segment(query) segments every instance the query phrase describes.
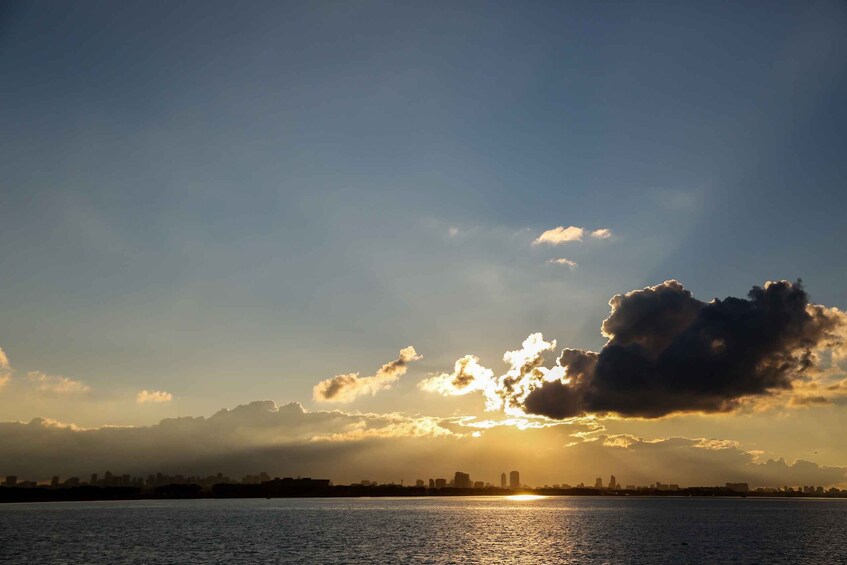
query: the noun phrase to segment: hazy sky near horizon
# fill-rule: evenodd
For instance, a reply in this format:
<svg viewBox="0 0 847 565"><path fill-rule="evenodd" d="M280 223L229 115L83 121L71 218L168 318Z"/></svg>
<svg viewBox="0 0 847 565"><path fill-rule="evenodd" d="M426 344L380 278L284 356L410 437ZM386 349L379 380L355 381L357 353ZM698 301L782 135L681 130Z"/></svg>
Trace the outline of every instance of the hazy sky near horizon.
<svg viewBox="0 0 847 565"><path fill-rule="evenodd" d="M447 397L420 391L417 382L452 369L456 360L470 353L499 373L502 356L537 331L562 347L599 351L607 341L599 332L612 296L676 278L700 300L738 296L769 280L802 278L813 303L847 310L847 139L847 7L843 2L569 3L210 2L6 2L0 9L0 346L0 422L41 417L82 426L151 425L166 417L199 416L259 400L377 414L394 412L438 418L485 415L479 393ZM689 415L654 421L609 420L607 429L653 439L679 435L735 440L744 451L847 467L847 452L831 434L847 423L841 404L774 414ZM315 401L313 389L318 382L354 372L372 392L341 406ZM581 241L533 242L558 226L584 228ZM769 433L773 426L795 430L811 443Z"/></svg>

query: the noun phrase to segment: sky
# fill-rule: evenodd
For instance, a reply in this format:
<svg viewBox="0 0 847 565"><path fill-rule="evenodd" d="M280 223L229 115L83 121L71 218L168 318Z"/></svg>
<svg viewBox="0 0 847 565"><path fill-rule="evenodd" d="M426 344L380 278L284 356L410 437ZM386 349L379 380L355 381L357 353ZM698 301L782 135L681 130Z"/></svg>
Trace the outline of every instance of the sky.
<svg viewBox="0 0 847 565"><path fill-rule="evenodd" d="M60 473L173 471L320 474L338 481L449 476L458 468L489 482L515 466L531 484L591 481L600 473L631 481L718 484L739 478L763 484L847 484L847 449L837 432L847 426L843 310L847 309L847 140L847 6L842 2L462 3L68 2L4 2L0 12L0 366L0 473L46 477Z"/></svg>

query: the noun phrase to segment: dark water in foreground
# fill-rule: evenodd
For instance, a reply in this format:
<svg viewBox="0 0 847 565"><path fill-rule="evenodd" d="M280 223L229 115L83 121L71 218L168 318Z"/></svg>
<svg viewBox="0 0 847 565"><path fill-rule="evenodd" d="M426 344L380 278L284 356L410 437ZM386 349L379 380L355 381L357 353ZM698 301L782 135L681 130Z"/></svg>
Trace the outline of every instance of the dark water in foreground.
<svg viewBox="0 0 847 565"><path fill-rule="evenodd" d="M847 500L827 500L554 497L524 502L495 497L444 498L400 499L274 499L13 504L0 506L0 563L404 563L847 563Z"/></svg>

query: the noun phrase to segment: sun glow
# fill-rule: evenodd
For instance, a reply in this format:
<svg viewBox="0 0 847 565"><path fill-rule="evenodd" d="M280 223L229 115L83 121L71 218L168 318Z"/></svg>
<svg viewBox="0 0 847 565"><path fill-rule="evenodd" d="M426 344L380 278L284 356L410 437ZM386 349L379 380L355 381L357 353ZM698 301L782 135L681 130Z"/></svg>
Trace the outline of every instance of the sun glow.
<svg viewBox="0 0 847 565"><path fill-rule="evenodd" d="M511 495L504 497L508 500L513 501L531 501L543 499L548 498L544 495L522 494L518 494L516 495Z"/></svg>

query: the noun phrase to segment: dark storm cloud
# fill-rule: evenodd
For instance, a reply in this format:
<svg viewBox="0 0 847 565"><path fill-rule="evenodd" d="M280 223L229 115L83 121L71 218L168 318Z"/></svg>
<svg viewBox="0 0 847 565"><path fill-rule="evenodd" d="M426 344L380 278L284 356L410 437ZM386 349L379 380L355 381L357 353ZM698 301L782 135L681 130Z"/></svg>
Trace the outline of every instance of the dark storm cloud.
<svg viewBox="0 0 847 565"><path fill-rule="evenodd" d="M569 381L543 382L524 398L524 411L554 418L566 418L587 413L614 413L625 416L653 418L684 411L721 412L735 408L743 397L760 396L792 388L792 382L817 364L816 351L827 346L840 345L838 332L843 332L845 317L839 310L811 304L800 282L779 281L752 288L746 299L731 297L706 303L697 300L677 281L670 280L656 286L613 297L610 303L612 311L601 327L609 341L599 353L572 349L565 349L558 362L567 369Z"/></svg>

